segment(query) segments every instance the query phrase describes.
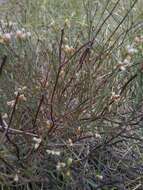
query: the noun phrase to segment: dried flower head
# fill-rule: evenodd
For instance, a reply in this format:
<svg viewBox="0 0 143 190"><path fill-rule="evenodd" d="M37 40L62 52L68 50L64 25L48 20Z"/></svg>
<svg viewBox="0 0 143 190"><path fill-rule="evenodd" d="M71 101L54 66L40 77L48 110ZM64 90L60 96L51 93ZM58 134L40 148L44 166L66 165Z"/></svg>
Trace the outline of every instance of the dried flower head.
<svg viewBox="0 0 143 190"><path fill-rule="evenodd" d="M11 42L12 34L10 33L4 33L2 37L2 38L4 42L4 43L9 44Z"/></svg>
<svg viewBox="0 0 143 190"><path fill-rule="evenodd" d="M24 33L20 30L17 30L16 33L16 38L20 39L23 34Z"/></svg>
<svg viewBox="0 0 143 190"><path fill-rule="evenodd" d="M31 32L25 32L25 29L21 29L23 30L17 30L16 33L16 38L20 40L24 40L29 37L31 37Z"/></svg>
<svg viewBox="0 0 143 190"><path fill-rule="evenodd" d="M24 94L21 94L18 99L22 101L26 101L27 99Z"/></svg>
<svg viewBox="0 0 143 190"><path fill-rule="evenodd" d="M137 44L142 44L143 42L143 36L137 36L134 38L134 42Z"/></svg>
<svg viewBox="0 0 143 190"><path fill-rule="evenodd" d="M64 50L65 53L70 54L74 53L75 51L76 50L72 47L73 46L65 45Z"/></svg>

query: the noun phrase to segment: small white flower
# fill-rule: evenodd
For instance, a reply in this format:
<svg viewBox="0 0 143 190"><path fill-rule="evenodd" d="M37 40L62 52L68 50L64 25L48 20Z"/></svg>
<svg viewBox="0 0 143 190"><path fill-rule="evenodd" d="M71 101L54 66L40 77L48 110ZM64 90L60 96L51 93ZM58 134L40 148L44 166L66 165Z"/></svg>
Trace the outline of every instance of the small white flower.
<svg viewBox="0 0 143 190"><path fill-rule="evenodd" d="M59 171L65 167L67 165L63 162L58 162L58 163L56 167L57 170Z"/></svg>
<svg viewBox="0 0 143 190"><path fill-rule="evenodd" d="M7 113L3 113L5 114L1 117L4 119L8 118L8 117Z"/></svg>
<svg viewBox="0 0 143 190"><path fill-rule="evenodd" d="M65 26L70 27L70 23L69 19L65 19Z"/></svg>
<svg viewBox="0 0 143 190"><path fill-rule="evenodd" d="M41 142L41 138L33 137L33 141L40 143Z"/></svg>
<svg viewBox="0 0 143 190"><path fill-rule="evenodd" d="M69 138L68 140L69 144L69 146L73 146L73 142L72 139Z"/></svg>
<svg viewBox="0 0 143 190"><path fill-rule="evenodd" d="M38 148L40 144L39 143L35 143L35 144L34 148L37 149L38 149Z"/></svg>
<svg viewBox="0 0 143 190"><path fill-rule="evenodd" d="M25 40L27 36L27 33L26 35L25 30L19 30L17 31L16 32L16 38L21 40Z"/></svg>
<svg viewBox="0 0 143 190"><path fill-rule="evenodd" d="M25 32L25 28L22 28L22 32Z"/></svg>
<svg viewBox="0 0 143 190"><path fill-rule="evenodd" d="M134 38L134 42L137 44L139 44L143 43L143 36L137 36Z"/></svg>
<svg viewBox="0 0 143 190"><path fill-rule="evenodd" d="M135 44L136 43L140 43L140 37L136 36L134 39Z"/></svg>
<svg viewBox="0 0 143 190"><path fill-rule="evenodd" d="M64 37L64 42L67 43L68 42L68 38Z"/></svg>
<svg viewBox="0 0 143 190"><path fill-rule="evenodd" d="M17 173L14 177L14 181L17 182L19 181L19 178Z"/></svg>
<svg viewBox="0 0 143 190"><path fill-rule="evenodd" d="M124 65L128 65L131 64L130 60L126 59L124 59L123 62Z"/></svg>
<svg viewBox="0 0 143 190"><path fill-rule="evenodd" d="M27 88L27 86L24 86L20 89L22 90L26 90Z"/></svg>
<svg viewBox="0 0 143 190"><path fill-rule="evenodd" d="M7 104L8 106L13 107L15 103L15 100L10 100L12 101L8 101Z"/></svg>
<svg viewBox="0 0 143 190"><path fill-rule="evenodd" d="M117 65L117 66L121 71L125 71L127 69L125 68L132 65L131 60L132 59L131 55L127 55L125 59L121 62L120 60Z"/></svg>
<svg viewBox="0 0 143 190"><path fill-rule="evenodd" d="M125 66L121 66L120 69L122 71L126 71L126 67Z"/></svg>
<svg viewBox="0 0 143 190"><path fill-rule="evenodd" d="M35 141L35 146L34 147L35 149L39 148L40 144L42 141L42 139L41 138L33 137L33 141Z"/></svg>
<svg viewBox="0 0 143 190"><path fill-rule="evenodd" d="M27 89L27 86L24 86L16 89L18 90L16 91L21 92Z"/></svg>
<svg viewBox="0 0 143 190"><path fill-rule="evenodd" d="M25 40L27 37L26 33L23 33L21 37L22 40Z"/></svg>
<svg viewBox="0 0 143 190"><path fill-rule="evenodd" d="M4 33L2 39L3 37L4 42L9 43L10 43L12 35L11 33Z"/></svg>
<svg viewBox="0 0 143 190"><path fill-rule="evenodd" d="M101 139L101 135L98 133L96 133L95 136L96 137L94 138Z"/></svg>
<svg viewBox="0 0 143 190"><path fill-rule="evenodd" d="M78 104L79 101L78 98L73 98L70 102L68 106L71 108L75 108Z"/></svg>
<svg viewBox="0 0 143 190"><path fill-rule="evenodd" d="M138 52L138 50L131 45L132 46L127 46L127 52L130 54L134 54Z"/></svg>
<svg viewBox="0 0 143 190"><path fill-rule="evenodd" d="M13 93L17 96L18 95L18 91L16 91Z"/></svg>
<svg viewBox="0 0 143 190"><path fill-rule="evenodd" d="M96 176L99 180L103 180L103 176L101 175L96 175Z"/></svg>
<svg viewBox="0 0 143 190"><path fill-rule="evenodd" d="M8 25L11 27L13 26L13 22L9 21Z"/></svg>
<svg viewBox="0 0 143 190"><path fill-rule="evenodd" d="M31 32L28 32L26 33L27 37L31 37Z"/></svg>
<svg viewBox="0 0 143 190"><path fill-rule="evenodd" d="M59 151L50 150L46 150L47 153L53 155L60 156L61 152Z"/></svg>
<svg viewBox="0 0 143 190"><path fill-rule="evenodd" d="M24 101L28 100L27 99L24 94L21 94L18 99Z"/></svg>
<svg viewBox="0 0 143 190"><path fill-rule="evenodd" d="M52 124L50 120L48 120L44 123L46 123L46 126L49 130L52 126Z"/></svg>
<svg viewBox="0 0 143 190"><path fill-rule="evenodd" d="M72 46L66 45L65 45L64 49L65 53L70 53L68 54L73 53L75 52L75 50Z"/></svg>
<svg viewBox="0 0 143 190"><path fill-rule="evenodd" d="M16 36L17 38L21 38L21 37L23 33L21 30L17 30L16 32Z"/></svg>

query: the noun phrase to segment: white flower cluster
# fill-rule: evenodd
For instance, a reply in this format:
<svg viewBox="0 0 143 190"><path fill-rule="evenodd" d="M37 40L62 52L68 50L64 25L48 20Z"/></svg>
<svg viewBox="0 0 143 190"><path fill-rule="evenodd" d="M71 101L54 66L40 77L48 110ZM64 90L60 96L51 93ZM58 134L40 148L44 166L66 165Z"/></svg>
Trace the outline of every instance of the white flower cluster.
<svg viewBox="0 0 143 190"><path fill-rule="evenodd" d="M33 141L35 141L35 143L34 148L37 149L38 149L42 141L42 139L40 138L35 137L34 136Z"/></svg>
<svg viewBox="0 0 143 190"><path fill-rule="evenodd" d="M50 150L46 150L47 153L51 155L60 156L61 152L59 151Z"/></svg>
<svg viewBox="0 0 143 190"><path fill-rule="evenodd" d="M17 30L16 33L16 38L22 40L26 40L27 38L31 37L31 33L30 32L26 32L25 29L21 29L23 30Z"/></svg>
<svg viewBox="0 0 143 190"><path fill-rule="evenodd" d="M0 43L5 44L9 44L12 40L14 38L17 40L25 40L29 38L30 36L31 38L31 32L25 30L25 28L19 29L18 28L17 24L9 21L8 23L3 21L2 19L0 22L1 26L0 31ZM2 32L4 31L11 31L9 32Z"/></svg>
<svg viewBox="0 0 143 190"><path fill-rule="evenodd" d="M131 61L133 57L137 52L138 54L138 49L136 48L134 44L130 45L129 44L126 48L126 50L127 56L122 60L124 61L119 61L117 67L122 71L126 71L126 69L127 67L132 65L132 62Z"/></svg>
<svg viewBox="0 0 143 190"><path fill-rule="evenodd" d="M138 51L133 45L129 45L126 47L127 53L132 55L138 52Z"/></svg>
<svg viewBox="0 0 143 190"><path fill-rule="evenodd" d="M64 162L58 162L56 168L58 171L59 171L67 166L66 165Z"/></svg>
<svg viewBox="0 0 143 190"><path fill-rule="evenodd" d="M1 32L0 36L0 40L1 38L0 42L3 43L9 44L12 40L13 37L18 40L25 40L29 38L30 36L31 38L31 33L29 32L23 32L22 30L18 30L14 33L12 32L8 33L4 33L2 34Z"/></svg>

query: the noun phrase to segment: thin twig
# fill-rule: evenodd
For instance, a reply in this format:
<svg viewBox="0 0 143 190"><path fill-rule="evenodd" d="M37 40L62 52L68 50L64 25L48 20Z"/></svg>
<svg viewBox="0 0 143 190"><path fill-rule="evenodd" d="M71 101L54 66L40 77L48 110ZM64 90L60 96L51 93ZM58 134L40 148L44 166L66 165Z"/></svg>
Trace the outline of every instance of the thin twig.
<svg viewBox="0 0 143 190"><path fill-rule="evenodd" d="M5 55L2 60L0 67L0 76L2 74L3 68L6 62L7 58L7 56Z"/></svg>

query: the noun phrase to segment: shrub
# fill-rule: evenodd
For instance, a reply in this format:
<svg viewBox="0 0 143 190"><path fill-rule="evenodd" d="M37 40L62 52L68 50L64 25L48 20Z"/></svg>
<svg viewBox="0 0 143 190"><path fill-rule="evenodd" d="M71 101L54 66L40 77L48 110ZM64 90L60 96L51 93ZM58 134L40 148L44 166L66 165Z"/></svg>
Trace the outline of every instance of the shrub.
<svg viewBox="0 0 143 190"><path fill-rule="evenodd" d="M143 46L142 25L140 21L139 1L125 1L120 0L114 1L81 1L81 5L73 1L37 1L14 1L9 3L9 7L5 7L7 14L1 22L0 50L1 54L0 77L0 90L1 94L0 105L0 126L1 133L0 158L1 166L0 183L2 189L86 189L140 189L143 171L142 166L142 105L142 58Z"/></svg>

